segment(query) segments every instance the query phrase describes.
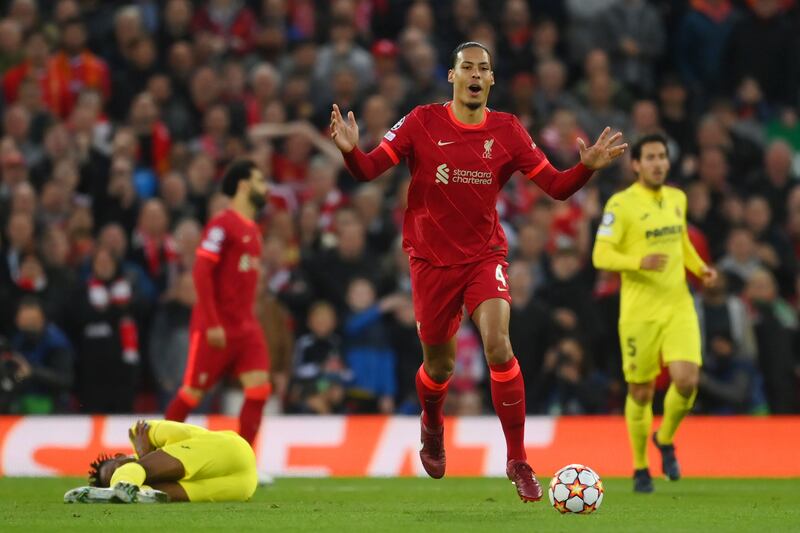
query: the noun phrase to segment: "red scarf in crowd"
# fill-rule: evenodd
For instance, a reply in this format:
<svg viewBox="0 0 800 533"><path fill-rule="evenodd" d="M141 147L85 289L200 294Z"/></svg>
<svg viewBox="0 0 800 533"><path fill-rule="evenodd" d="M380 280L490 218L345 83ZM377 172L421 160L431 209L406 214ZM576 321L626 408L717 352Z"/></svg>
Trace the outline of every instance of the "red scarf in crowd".
<svg viewBox="0 0 800 533"><path fill-rule="evenodd" d="M134 240L137 246L141 247L146 263L147 273L153 277L158 277L164 268L175 264L179 261L179 256L174 239L168 233L159 239L151 237L140 230L137 230L134 236Z"/></svg>
<svg viewBox="0 0 800 533"><path fill-rule="evenodd" d="M726 19L732 10L731 2L727 0L718 5L713 5L708 2L708 0L692 0L691 5L692 8L697 11L704 14L717 24L725 19Z"/></svg>
<svg viewBox="0 0 800 533"><path fill-rule="evenodd" d="M53 87L48 87L48 93L61 90L57 82L64 79L67 85L66 100L61 100L53 112L62 118L67 118L71 112L81 91L86 88L90 88L100 91L105 100L110 96L110 81L107 67L103 61L89 51L84 51L74 58L69 58L65 52L61 50L50 59L47 69L47 75ZM53 98L54 94L45 94L45 101Z"/></svg>
<svg viewBox="0 0 800 533"><path fill-rule="evenodd" d="M158 121L153 124L151 131L151 148L150 153L153 169L157 176L163 177L170 167L170 161L169 159L171 147L171 141L170 132L163 122ZM138 159L141 159L141 154L138 154Z"/></svg>
<svg viewBox="0 0 800 533"><path fill-rule="evenodd" d="M130 303L132 295L132 287L126 278L119 278L107 283L91 276L88 282L88 296L90 304L96 309L103 311L110 306L114 306L126 309ZM118 326L123 360L129 364L136 364L139 360L139 351L138 328L132 317L125 312L120 319Z"/></svg>

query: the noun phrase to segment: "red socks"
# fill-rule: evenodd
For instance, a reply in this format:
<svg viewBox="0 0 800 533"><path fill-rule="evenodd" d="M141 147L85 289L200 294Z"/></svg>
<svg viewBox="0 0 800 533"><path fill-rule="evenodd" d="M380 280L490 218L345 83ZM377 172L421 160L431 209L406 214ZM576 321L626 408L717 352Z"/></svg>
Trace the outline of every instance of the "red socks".
<svg viewBox="0 0 800 533"><path fill-rule="evenodd" d="M525 405L525 392L523 379L517 359L513 356L508 362L495 365L490 365L491 391L494 408L501 422L507 445L507 459L526 460L526 453L524 445Z"/></svg>
<svg viewBox="0 0 800 533"><path fill-rule="evenodd" d="M239 433L249 444L253 445L259 430L261 424L264 406L271 392L271 386L268 382L260 386L244 388L244 402L240 412L239 421Z"/></svg>
<svg viewBox="0 0 800 533"><path fill-rule="evenodd" d="M430 377L424 369L424 365L421 365L416 375L416 387L420 404L422 408L422 421L426 428L436 431L443 426L443 410L444 400L447 394L449 379L443 383L437 383Z"/></svg>
<svg viewBox="0 0 800 533"><path fill-rule="evenodd" d="M168 406L164 415L166 420L181 422L184 422L188 415L199 403L196 398L189 394L182 388L181 388Z"/></svg>

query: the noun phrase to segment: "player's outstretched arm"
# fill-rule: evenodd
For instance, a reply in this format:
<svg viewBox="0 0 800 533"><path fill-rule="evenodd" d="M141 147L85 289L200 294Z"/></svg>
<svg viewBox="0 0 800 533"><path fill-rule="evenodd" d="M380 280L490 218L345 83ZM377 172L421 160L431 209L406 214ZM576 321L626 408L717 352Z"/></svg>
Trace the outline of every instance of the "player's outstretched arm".
<svg viewBox="0 0 800 533"><path fill-rule="evenodd" d="M607 126L600 135L594 145L587 147L582 139L578 139L580 153L581 163L591 170L598 170L606 167L623 154L628 147L627 143L617 144L623 134L620 132L610 135L611 129Z"/></svg>
<svg viewBox="0 0 800 533"><path fill-rule="evenodd" d="M358 127L353 112L348 112L348 118L346 122L341 113L337 104L333 104L330 127L331 138L344 157L345 164L350 173L359 181L369 181L381 175L395 164L389 155L382 147L378 146L368 154L364 154L358 147Z"/></svg>
<svg viewBox="0 0 800 533"><path fill-rule="evenodd" d="M582 139L578 139L579 143L581 162L569 169L562 171L558 170L545 160L541 166L536 168L533 173L528 175L529 179L535 179L536 183L549 195L558 200L565 200L585 185L591 177L594 171L604 168L624 153L627 143L616 144L621 137L621 133L610 135L610 128L606 127L594 145L587 148Z"/></svg>
<svg viewBox="0 0 800 533"><path fill-rule="evenodd" d="M353 112L349 110L347 120L344 119L337 104L333 104L331 115L330 131L331 138L336 145L343 154L350 152L357 147L359 137L358 128Z"/></svg>

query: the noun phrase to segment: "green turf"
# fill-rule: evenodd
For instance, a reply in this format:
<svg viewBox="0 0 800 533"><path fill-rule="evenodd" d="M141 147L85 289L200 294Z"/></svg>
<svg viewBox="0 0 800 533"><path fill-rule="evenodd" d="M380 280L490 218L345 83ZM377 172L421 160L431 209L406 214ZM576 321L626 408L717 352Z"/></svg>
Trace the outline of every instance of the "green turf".
<svg viewBox="0 0 800 533"><path fill-rule="evenodd" d="M427 479L279 479L271 486L258 489L253 501L239 504L101 505L62 504L62 497L65 490L85 483L79 479L0 478L0 531L98 531L135 530L143 533L205 530L250 531L402 531L406 532L471 531L509 532L594 531L756 531L767 533L800 530L799 480L685 479L675 484L656 479L656 493L649 495L632 495L630 479L604 479L607 492L601 510L590 516L560 515L545 502L524 504L518 500L511 484L503 479L450 478L439 481Z"/></svg>

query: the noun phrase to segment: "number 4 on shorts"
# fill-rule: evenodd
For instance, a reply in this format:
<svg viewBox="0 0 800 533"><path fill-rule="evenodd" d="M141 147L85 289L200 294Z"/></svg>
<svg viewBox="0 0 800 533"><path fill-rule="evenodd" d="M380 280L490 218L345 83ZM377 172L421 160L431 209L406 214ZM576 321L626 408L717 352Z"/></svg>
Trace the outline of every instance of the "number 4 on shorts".
<svg viewBox="0 0 800 533"><path fill-rule="evenodd" d="M498 281L501 285L499 286L497 290L503 292L508 291L508 284L505 278L503 271L503 264L498 264L496 269L495 276Z"/></svg>

